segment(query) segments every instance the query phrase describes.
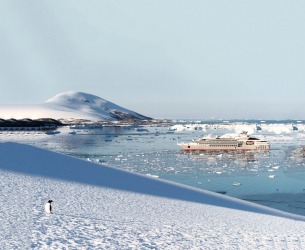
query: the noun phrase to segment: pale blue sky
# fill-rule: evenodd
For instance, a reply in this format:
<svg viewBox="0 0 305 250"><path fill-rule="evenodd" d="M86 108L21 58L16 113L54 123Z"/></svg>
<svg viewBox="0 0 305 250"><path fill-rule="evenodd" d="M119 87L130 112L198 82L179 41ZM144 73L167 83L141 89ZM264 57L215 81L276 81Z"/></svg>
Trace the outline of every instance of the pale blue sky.
<svg viewBox="0 0 305 250"><path fill-rule="evenodd" d="M305 119L305 24L305 1L260 0L250 1L222 0L218 1L202 0L175 1L153 0L98 0L94 1L60 0L37 0L19 1L9 0L0 2L0 104L25 104L40 103L61 92L72 90L94 94L122 106L146 115L158 118L238 118L283 119L288 118Z"/></svg>

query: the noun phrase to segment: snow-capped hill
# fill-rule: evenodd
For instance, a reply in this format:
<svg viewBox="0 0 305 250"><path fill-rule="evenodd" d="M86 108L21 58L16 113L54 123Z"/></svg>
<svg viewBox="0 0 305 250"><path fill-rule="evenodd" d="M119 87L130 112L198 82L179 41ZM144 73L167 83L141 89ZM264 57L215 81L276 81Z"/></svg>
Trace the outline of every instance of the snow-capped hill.
<svg viewBox="0 0 305 250"><path fill-rule="evenodd" d="M126 109L111 102L94 95L80 92L69 91L67 92L61 93L50 99L44 102L49 105L56 106L63 109L79 112L95 117L94 120L119 120L138 119L142 120L151 118L139 114L133 111Z"/></svg>
<svg viewBox="0 0 305 250"><path fill-rule="evenodd" d="M51 98L44 103L48 103L53 104L64 106L77 106L87 104L93 106L97 106L101 107L107 105L108 101L97 96L85 93L79 92L70 91L68 92L61 93ZM119 107L116 105L115 105L115 106Z"/></svg>
<svg viewBox="0 0 305 250"><path fill-rule="evenodd" d="M68 120L78 120L80 119L94 121L107 121L130 120L146 120L151 118L141 115L133 111L124 108L97 96L80 92L69 91L67 92L61 93L41 104L29 105L6 105L0 106L0 118L5 119L22 119L26 118L33 119L48 118Z"/></svg>

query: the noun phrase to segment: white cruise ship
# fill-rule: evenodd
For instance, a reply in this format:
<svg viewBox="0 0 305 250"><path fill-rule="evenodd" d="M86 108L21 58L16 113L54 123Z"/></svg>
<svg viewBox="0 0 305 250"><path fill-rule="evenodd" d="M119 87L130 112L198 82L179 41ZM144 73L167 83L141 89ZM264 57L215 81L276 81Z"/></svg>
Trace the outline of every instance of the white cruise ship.
<svg viewBox="0 0 305 250"><path fill-rule="evenodd" d="M230 136L223 136L213 137L209 136L194 140L192 142L186 143L182 142L177 144L185 151L210 150L264 150L270 150L270 145L268 141L251 136L246 134L248 133L244 132L239 135L234 137Z"/></svg>

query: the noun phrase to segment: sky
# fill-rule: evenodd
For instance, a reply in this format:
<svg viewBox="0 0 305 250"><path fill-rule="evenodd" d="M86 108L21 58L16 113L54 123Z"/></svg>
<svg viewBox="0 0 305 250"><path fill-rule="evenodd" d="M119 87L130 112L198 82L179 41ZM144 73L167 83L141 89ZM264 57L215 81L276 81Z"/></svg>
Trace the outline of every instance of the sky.
<svg viewBox="0 0 305 250"><path fill-rule="evenodd" d="M251 119L305 119L304 99L305 87L305 2L300 0L291 1L273 0L267 1L221 0L217 1L201 0L177 1L147 0L91 0L87 1L69 0L62 1L30 0L3 0L0 4L0 104L33 104L43 102L59 93L72 90L90 93L142 114L156 118L207 119Z"/></svg>

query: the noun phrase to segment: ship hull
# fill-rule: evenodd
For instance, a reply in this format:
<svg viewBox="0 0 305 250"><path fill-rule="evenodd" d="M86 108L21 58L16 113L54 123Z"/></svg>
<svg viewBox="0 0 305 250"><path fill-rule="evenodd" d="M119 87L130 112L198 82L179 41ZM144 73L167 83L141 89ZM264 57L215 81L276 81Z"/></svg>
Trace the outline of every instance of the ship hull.
<svg viewBox="0 0 305 250"><path fill-rule="evenodd" d="M214 148L208 147L192 146L189 148L188 149L188 145L183 145L177 144L185 151L226 151L247 150L270 150L270 147L263 148L261 147L231 147L233 148L226 147L222 147Z"/></svg>
<svg viewBox="0 0 305 250"><path fill-rule="evenodd" d="M179 146L185 151L226 151L231 150L229 151L240 150L270 150L270 146L268 145L263 144L253 145L242 145L244 146L230 145L223 146L215 145L203 145L195 143L178 143L178 147Z"/></svg>

